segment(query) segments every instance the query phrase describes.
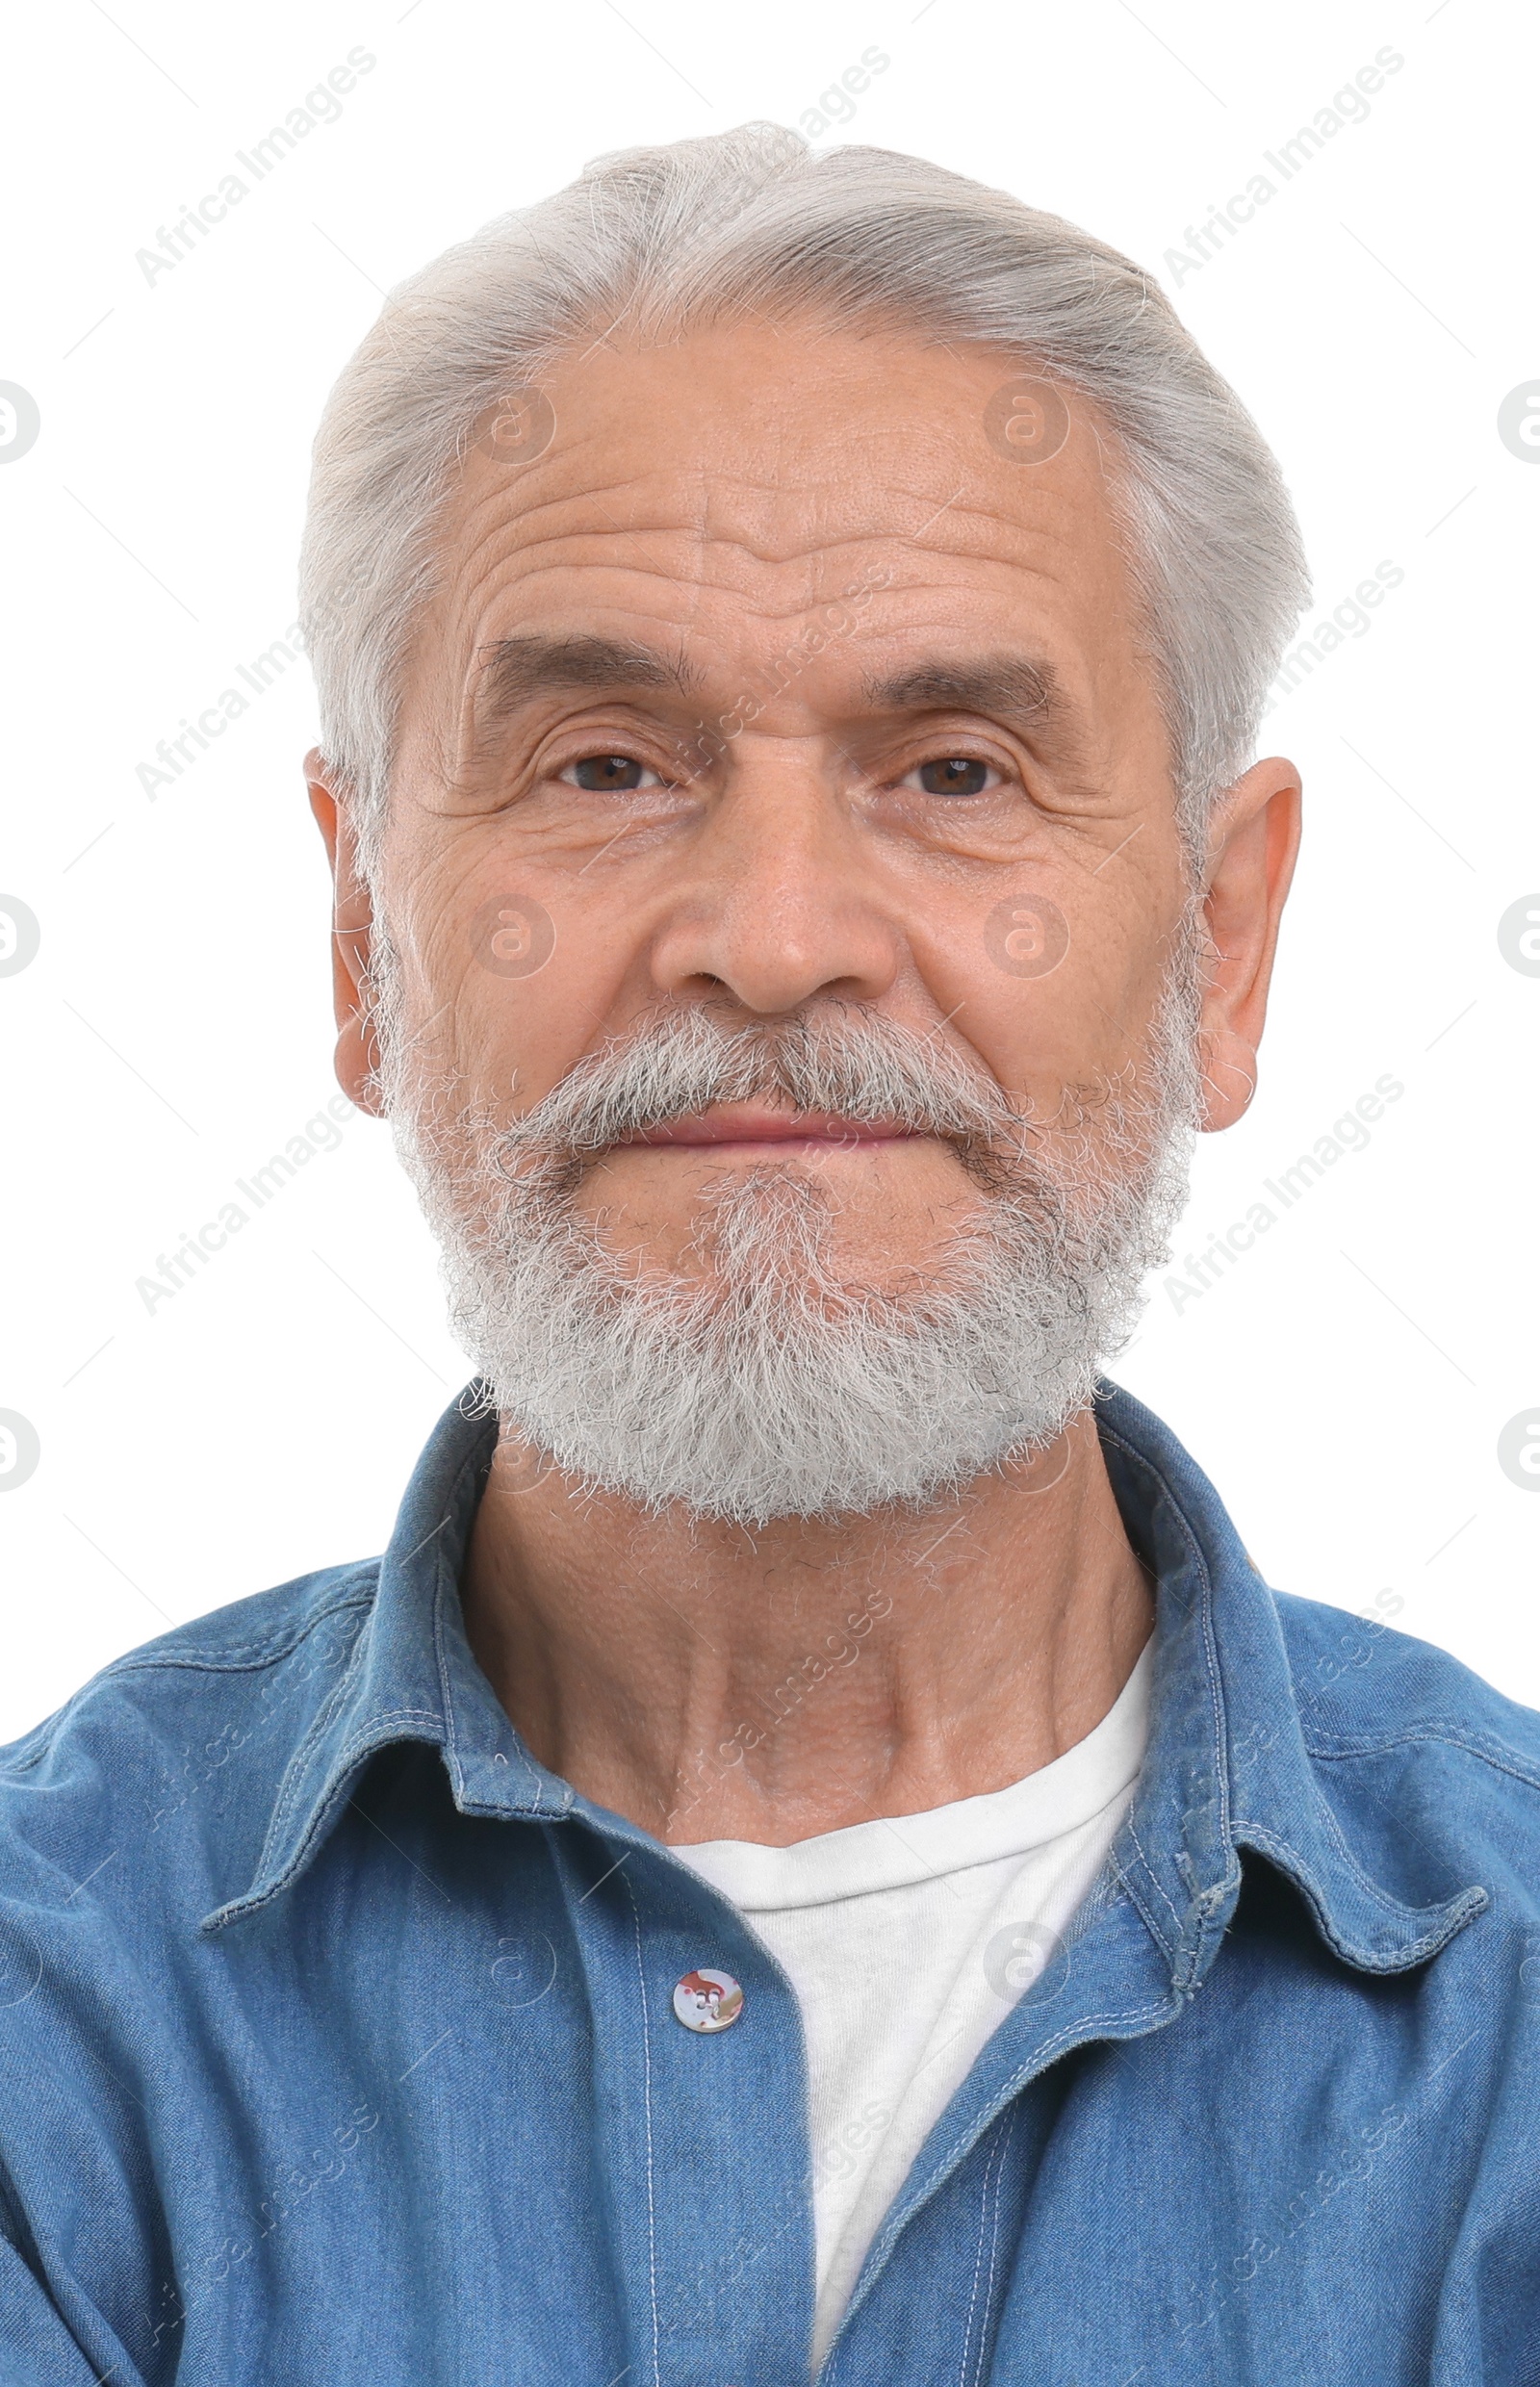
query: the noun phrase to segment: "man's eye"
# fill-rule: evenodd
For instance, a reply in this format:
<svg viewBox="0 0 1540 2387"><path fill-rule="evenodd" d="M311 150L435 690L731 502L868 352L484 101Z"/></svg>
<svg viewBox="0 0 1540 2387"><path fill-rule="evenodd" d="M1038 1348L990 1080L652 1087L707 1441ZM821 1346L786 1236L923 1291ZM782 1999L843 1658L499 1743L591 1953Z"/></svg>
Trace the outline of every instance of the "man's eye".
<svg viewBox="0 0 1540 2387"><path fill-rule="evenodd" d="M657 774L632 757L622 755L600 754L582 757L567 765L558 775L560 779L587 792L631 792L647 785L661 785Z"/></svg>
<svg viewBox="0 0 1540 2387"><path fill-rule="evenodd" d="M992 767L979 758L958 756L929 760L910 774L903 783L907 785L917 781L920 792L935 796L972 796L985 792Z"/></svg>

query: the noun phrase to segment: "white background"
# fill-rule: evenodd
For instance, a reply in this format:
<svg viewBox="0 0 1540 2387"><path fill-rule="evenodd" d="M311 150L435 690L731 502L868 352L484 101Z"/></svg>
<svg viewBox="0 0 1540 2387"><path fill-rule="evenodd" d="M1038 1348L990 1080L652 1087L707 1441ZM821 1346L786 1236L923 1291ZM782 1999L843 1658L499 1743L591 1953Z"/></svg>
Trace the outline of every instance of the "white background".
<svg viewBox="0 0 1540 2387"><path fill-rule="evenodd" d="M7 707L1 886L40 918L38 958L0 983L7 1132L0 1405L33 1421L41 1463L0 1500L0 1736L30 1727L96 1667L158 1630L295 1573L380 1549L415 1452L469 1368L445 1333L433 1252L381 1126L358 1116L182 1292L148 1314L135 1285L332 1094L326 875L297 768L315 723L302 663L151 801L136 771L289 626L310 439L327 388L393 282L490 216L541 196L603 150L804 113L872 44L890 61L834 136L924 154L1078 220L1154 270L1280 455L1307 531L1321 619L1384 558L1404 581L1265 724L1305 770L1309 828L1254 1108L1239 1130L1204 1142L1179 1255L1199 1250L1387 1071L1405 1095L1222 1281L1178 1309L1161 1284L1119 1377L1159 1409L1217 1479L1258 1563L1278 1585L1356 1608L1393 1588L1402 1627L1453 1650L1509 1692L1540 1705L1534 1497L1499 1468L1499 1431L1540 1394L1533 1215L1536 977L1503 962L1497 921L1540 883L1532 740L1534 524L1540 471L1499 441L1500 401L1540 364L1533 295L1532 17L1472 1L1278 7L879 1L738 12L671 0L563 0L561 8L330 0L261 10L63 0L12 21L7 295L0 374L37 398L41 435L0 470ZM135 256L359 44L376 61L343 105L174 268L148 281ZM1387 44L1405 64L1220 253L1184 271L1166 254L1233 192Z"/></svg>

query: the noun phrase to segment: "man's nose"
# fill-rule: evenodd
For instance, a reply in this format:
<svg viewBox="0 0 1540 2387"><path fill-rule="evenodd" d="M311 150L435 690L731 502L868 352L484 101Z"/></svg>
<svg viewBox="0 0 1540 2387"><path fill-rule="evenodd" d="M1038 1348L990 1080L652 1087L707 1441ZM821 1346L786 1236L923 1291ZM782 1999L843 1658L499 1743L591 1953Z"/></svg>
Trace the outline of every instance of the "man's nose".
<svg viewBox="0 0 1540 2387"><path fill-rule="evenodd" d="M883 900L879 872L866 834L822 766L808 757L796 740L744 739L728 782L682 867L676 899L653 947L653 971L660 991L684 996L729 993L748 1012L768 1015L789 1013L817 996L872 1003L889 991L902 966L903 935Z"/></svg>

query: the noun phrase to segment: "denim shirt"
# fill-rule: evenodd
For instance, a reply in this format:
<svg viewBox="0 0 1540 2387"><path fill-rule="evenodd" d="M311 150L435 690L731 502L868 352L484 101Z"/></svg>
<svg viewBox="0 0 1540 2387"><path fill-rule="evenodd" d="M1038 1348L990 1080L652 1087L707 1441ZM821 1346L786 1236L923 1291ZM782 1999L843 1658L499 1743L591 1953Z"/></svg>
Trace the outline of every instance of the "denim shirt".
<svg viewBox="0 0 1540 2387"><path fill-rule="evenodd" d="M328 1569L202 1616L112 1665L0 1761L0 2381L30 2387L807 2387L815 2263L804 2043L792 1989L744 1919L643 1829L587 1800L530 1758L468 1649L456 1583L496 1432L454 1404L424 1450L384 1557ZM1264 1585L1194 1462L1135 1399L1105 1387L1097 1418L1126 1531L1158 1580L1151 1738L1131 1812L1065 1942L1003 2019L933 2131L873 2245L819 2376L825 2387L1514 2387L1540 2377L1540 1721L1428 1645ZM743 1984L739 2020L710 2036L680 2027L674 1985L705 1964ZM877 2015L904 1980L853 1983Z"/></svg>

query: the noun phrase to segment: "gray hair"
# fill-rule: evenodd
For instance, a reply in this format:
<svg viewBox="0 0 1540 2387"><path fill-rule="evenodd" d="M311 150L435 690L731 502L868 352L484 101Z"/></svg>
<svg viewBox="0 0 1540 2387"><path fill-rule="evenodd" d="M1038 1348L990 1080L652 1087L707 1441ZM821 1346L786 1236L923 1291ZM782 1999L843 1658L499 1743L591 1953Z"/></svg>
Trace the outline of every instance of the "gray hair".
<svg viewBox="0 0 1540 2387"><path fill-rule="evenodd" d="M435 535L467 445L491 408L575 348L619 327L647 343L677 338L693 325L821 309L841 321L908 328L928 340L991 346L1031 361L1099 409L1120 448L1116 499L1154 663L1184 834L1195 861L1211 802L1250 759L1268 687L1310 592L1299 529L1275 459L1231 389L1209 364L1159 288L1136 264L1066 222L926 161L857 144L815 155L796 132L754 122L726 133L603 156L552 197L497 218L397 287L332 391L317 438L301 567L301 620L318 684L322 753L352 795L364 870L377 871L398 735L400 682L414 629L443 568Z"/></svg>

